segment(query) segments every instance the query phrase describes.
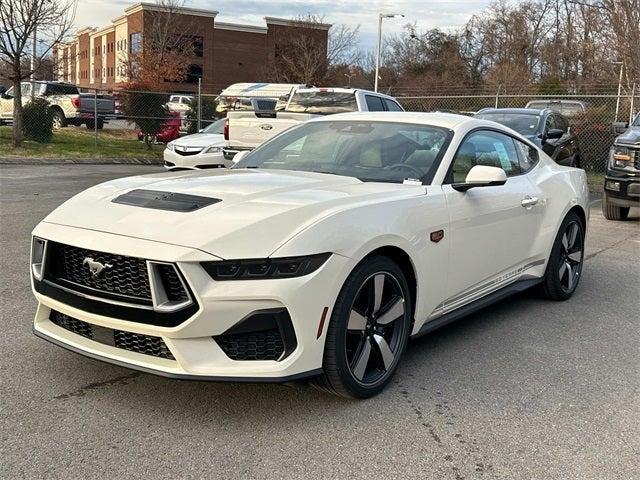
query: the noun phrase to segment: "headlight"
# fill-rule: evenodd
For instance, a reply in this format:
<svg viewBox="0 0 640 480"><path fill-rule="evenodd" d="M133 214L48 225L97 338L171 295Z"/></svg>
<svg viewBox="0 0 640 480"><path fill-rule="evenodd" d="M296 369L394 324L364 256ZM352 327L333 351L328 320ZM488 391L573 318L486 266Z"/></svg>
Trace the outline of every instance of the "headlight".
<svg viewBox="0 0 640 480"><path fill-rule="evenodd" d="M611 150L610 154L609 163L610 167L614 169L629 170L636 170L635 163L637 151L624 146L620 146L614 145Z"/></svg>
<svg viewBox="0 0 640 480"><path fill-rule="evenodd" d="M220 146L212 146L207 148L202 152L205 153L221 153L222 151L222 147Z"/></svg>
<svg viewBox="0 0 640 480"><path fill-rule="evenodd" d="M210 276L216 281L233 280L274 279L300 277L311 273L316 270L326 262L331 254L329 253L300 257L236 260L205 262L201 264Z"/></svg>
<svg viewBox="0 0 640 480"><path fill-rule="evenodd" d="M171 151L174 151L175 147L175 146L174 142L169 142L166 146L167 149Z"/></svg>

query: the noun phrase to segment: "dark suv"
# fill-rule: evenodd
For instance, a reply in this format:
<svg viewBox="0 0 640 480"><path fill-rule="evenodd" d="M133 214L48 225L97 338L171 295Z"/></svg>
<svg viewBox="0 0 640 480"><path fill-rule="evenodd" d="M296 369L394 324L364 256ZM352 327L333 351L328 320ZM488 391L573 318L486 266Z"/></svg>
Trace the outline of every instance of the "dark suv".
<svg viewBox="0 0 640 480"><path fill-rule="evenodd" d="M576 137L571 131L567 118L561 114L549 109L538 110L529 108L485 108L476 113L475 118L493 121L509 127L527 138L537 145L558 164L580 168L580 154Z"/></svg>
<svg viewBox="0 0 640 480"><path fill-rule="evenodd" d="M630 126L625 123L614 123L614 132L620 134L615 140L608 159L604 185L604 195L602 205L604 216L610 220L623 220L627 218L630 207L640 206L640 114L638 114Z"/></svg>

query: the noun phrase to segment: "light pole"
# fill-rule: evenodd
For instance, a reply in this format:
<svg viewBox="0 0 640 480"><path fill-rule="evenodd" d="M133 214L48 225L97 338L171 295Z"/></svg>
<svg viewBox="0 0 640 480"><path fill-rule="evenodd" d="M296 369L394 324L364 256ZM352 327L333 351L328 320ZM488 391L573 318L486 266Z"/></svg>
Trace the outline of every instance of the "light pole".
<svg viewBox="0 0 640 480"><path fill-rule="evenodd" d="M351 85L351 78L355 76L354 72L349 74L344 74L344 76L348 78L348 86L350 89Z"/></svg>
<svg viewBox="0 0 640 480"><path fill-rule="evenodd" d="M401 18L405 16L402 14L389 14L379 13L377 37L377 42L376 61L375 70L374 91L377 92L378 88L379 73L381 52L382 36L382 20L385 18Z"/></svg>
<svg viewBox="0 0 640 480"><path fill-rule="evenodd" d="M621 91L622 83L622 79L624 64L624 62L614 62L614 65L620 65L619 78L618 89L616 105L615 116L614 122L617 122L618 118L620 103Z"/></svg>

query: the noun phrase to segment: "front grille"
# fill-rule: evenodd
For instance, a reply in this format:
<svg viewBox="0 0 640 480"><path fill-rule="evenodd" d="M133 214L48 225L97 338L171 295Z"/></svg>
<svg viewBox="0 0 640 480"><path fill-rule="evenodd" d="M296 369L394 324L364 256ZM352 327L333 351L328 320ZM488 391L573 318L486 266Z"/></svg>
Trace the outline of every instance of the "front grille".
<svg viewBox="0 0 640 480"><path fill-rule="evenodd" d="M143 259L85 249L49 241L47 249L47 264L45 270L46 277L56 283L69 287L73 289L78 286L140 300L151 302L151 294L146 261ZM100 263L106 267L97 275L92 275L87 259Z"/></svg>
<svg viewBox="0 0 640 480"><path fill-rule="evenodd" d="M94 325L74 318L60 312L52 310L50 316L50 321L55 324L73 333L95 341L99 343L134 352L155 357L173 360L175 359L163 340L159 337L133 333Z"/></svg>
<svg viewBox="0 0 640 480"><path fill-rule="evenodd" d="M282 336L278 329L268 330L248 333L230 334L215 337L216 342L228 357L233 360L279 360L283 353L285 348Z"/></svg>
<svg viewBox="0 0 640 480"><path fill-rule="evenodd" d="M191 156L196 155L200 153L202 149L188 151L184 151L178 150L176 148L175 153L176 153L182 156Z"/></svg>

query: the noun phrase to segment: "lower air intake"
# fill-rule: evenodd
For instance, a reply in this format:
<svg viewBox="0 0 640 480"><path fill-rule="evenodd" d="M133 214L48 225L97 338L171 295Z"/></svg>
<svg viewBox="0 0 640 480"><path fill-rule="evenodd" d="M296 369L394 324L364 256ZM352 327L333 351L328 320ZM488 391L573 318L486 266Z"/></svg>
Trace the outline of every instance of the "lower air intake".
<svg viewBox="0 0 640 480"><path fill-rule="evenodd" d="M65 314L52 310L50 316L50 321L60 327L73 333L90 339L99 343L134 352L159 358L174 360L175 359L163 340L159 337L128 332L95 325L76 319Z"/></svg>

